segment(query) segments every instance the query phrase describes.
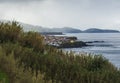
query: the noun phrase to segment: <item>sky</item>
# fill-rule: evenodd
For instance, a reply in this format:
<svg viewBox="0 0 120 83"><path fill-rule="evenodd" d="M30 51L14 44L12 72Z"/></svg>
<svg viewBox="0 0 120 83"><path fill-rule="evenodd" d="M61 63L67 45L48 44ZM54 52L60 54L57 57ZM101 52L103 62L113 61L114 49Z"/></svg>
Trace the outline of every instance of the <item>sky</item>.
<svg viewBox="0 0 120 83"><path fill-rule="evenodd" d="M80 28L78 29L84 30L88 28L96 28L107 29L111 29L120 30L120 0L0 0L0 19L9 20L14 20L29 24L38 25L45 27L51 27L49 28L57 27L55 28L67 27Z"/></svg>

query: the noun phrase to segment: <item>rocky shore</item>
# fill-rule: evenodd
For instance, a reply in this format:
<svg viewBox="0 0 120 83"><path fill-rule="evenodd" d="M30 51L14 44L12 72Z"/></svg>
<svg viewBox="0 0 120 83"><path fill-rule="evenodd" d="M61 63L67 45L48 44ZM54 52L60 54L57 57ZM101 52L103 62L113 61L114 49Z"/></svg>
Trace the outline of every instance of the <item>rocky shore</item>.
<svg viewBox="0 0 120 83"><path fill-rule="evenodd" d="M44 43L47 45L59 48L76 48L88 46L94 46L94 43L104 43L106 41L86 41L88 42L80 41L76 38L78 37L70 36L72 37L64 36L58 36L48 35L44 35ZM100 44L98 44L98 45L99 45Z"/></svg>
<svg viewBox="0 0 120 83"><path fill-rule="evenodd" d="M58 48L77 48L81 47L88 46L85 42L81 41L76 41L72 43L70 42L65 43L61 44Z"/></svg>
<svg viewBox="0 0 120 83"><path fill-rule="evenodd" d="M47 36L49 35L44 35L44 38L45 44L55 47L60 48L76 48L85 46L89 46L84 42L82 41L78 41L77 38L78 37L74 37L60 36L49 36L51 35Z"/></svg>

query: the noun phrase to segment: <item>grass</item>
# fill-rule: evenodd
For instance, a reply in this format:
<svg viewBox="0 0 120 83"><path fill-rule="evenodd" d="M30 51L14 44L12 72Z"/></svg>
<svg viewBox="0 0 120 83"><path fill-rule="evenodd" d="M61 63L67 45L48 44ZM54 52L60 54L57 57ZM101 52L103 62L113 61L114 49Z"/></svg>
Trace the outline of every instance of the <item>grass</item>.
<svg viewBox="0 0 120 83"><path fill-rule="evenodd" d="M8 78L6 74L0 70L0 83L8 83Z"/></svg>

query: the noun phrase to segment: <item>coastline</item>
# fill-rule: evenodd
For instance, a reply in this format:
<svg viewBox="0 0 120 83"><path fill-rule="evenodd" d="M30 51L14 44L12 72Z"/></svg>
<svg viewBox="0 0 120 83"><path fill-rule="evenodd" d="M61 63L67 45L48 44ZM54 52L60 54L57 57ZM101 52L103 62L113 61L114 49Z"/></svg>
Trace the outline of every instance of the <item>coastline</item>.
<svg viewBox="0 0 120 83"><path fill-rule="evenodd" d="M44 40L45 44L51 46L59 48L77 48L81 47L88 46L86 42L80 41L76 38L78 37L73 36L67 37L69 36L58 36L48 35L44 35Z"/></svg>

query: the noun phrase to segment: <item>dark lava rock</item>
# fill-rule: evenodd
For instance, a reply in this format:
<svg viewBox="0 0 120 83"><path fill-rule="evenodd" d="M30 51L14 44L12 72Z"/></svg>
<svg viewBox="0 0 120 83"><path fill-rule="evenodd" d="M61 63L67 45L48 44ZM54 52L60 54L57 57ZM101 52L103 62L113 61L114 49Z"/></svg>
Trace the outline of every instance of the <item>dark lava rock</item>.
<svg viewBox="0 0 120 83"><path fill-rule="evenodd" d="M87 41L89 42L84 42L87 43L104 43L106 41Z"/></svg>
<svg viewBox="0 0 120 83"><path fill-rule="evenodd" d="M77 41L73 42L72 43L70 42L64 43L59 46L59 48L75 48L87 46L87 44L85 42L81 41Z"/></svg>

